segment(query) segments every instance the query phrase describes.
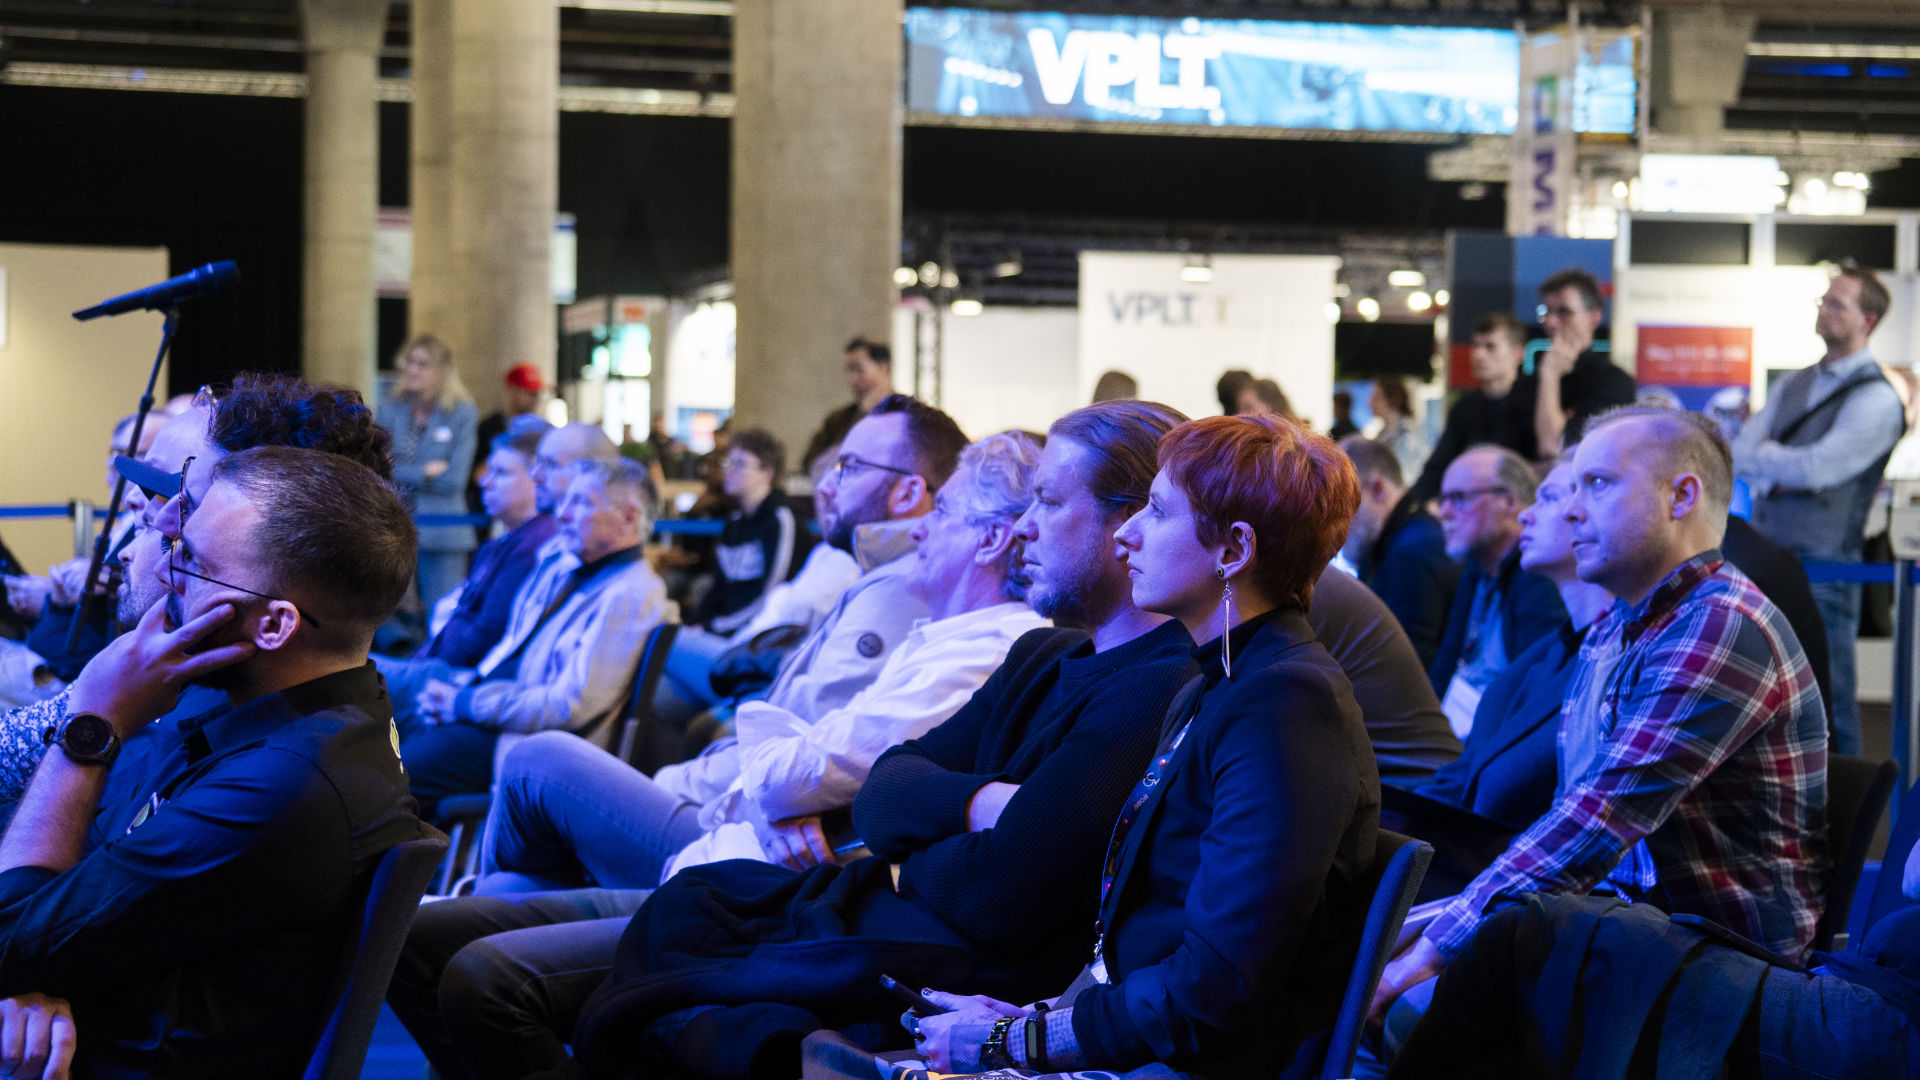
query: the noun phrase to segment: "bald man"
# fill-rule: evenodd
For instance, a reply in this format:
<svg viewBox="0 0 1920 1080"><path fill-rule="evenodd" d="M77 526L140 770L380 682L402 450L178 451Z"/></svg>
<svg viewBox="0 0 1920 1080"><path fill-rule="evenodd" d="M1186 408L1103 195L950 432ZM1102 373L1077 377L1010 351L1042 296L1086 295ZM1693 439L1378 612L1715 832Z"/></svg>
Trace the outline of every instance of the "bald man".
<svg viewBox="0 0 1920 1080"><path fill-rule="evenodd" d="M1588 632L1568 687L1559 744L1560 785L1553 806L1457 896L1421 906L1407 925L1423 929L1386 969L1373 1005L1377 1016L1460 954L1491 909L1520 892L1584 894L1604 882L1626 900L1652 902L1666 912L1702 915L1792 958L1812 943L1830 863L1823 833L1827 739L1822 705L1811 669L1785 617L1719 550L1732 491L1732 457L1719 430L1699 414L1629 406L1596 416L1574 454L1575 491L1564 506L1579 576L1619 598ZM1406 1027L1396 1007L1388 1035Z"/></svg>

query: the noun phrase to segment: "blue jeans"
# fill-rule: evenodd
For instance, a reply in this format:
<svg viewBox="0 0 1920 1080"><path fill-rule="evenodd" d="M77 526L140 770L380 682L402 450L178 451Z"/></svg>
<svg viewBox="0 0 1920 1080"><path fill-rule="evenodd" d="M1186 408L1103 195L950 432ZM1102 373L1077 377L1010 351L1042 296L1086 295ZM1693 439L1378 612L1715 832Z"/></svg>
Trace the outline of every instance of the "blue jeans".
<svg viewBox="0 0 1920 1080"><path fill-rule="evenodd" d="M664 675L674 694L690 705L703 710L718 703L720 697L713 691L710 678L714 664L733 644L728 638L687 628L678 635L667 659Z"/></svg>
<svg viewBox="0 0 1920 1080"><path fill-rule="evenodd" d="M506 753L483 841L481 892L503 893L531 889L562 889L594 885L609 889L652 889L672 856L702 833L697 805L672 794L612 755L575 736L562 732L544 732L528 737Z"/></svg>
<svg viewBox="0 0 1920 1080"><path fill-rule="evenodd" d="M1861 587L1858 583L1838 582L1817 582L1810 585L1828 637L1833 735L1830 752L1858 757L1862 755L1862 731L1857 696L1856 663L1856 642L1860 623Z"/></svg>

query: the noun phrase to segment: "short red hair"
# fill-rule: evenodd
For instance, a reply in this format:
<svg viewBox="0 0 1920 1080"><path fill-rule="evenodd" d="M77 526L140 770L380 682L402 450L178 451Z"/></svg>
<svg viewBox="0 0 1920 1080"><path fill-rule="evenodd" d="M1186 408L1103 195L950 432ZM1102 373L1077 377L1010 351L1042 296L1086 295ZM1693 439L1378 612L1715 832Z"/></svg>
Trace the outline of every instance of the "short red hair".
<svg viewBox="0 0 1920 1080"><path fill-rule="evenodd" d="M1314 584L1343 542L1362 495L1350 461L1334 441L1277 415L1205 418L1181 424L1162 437L1158 450L1159 466L1188 498L1194 514L1196 538L1206 547L1223 543L1233 522L1246 522L1255 534L1255 555L1250 569L1251 583L1275 603L1309 608Z"/></svg>

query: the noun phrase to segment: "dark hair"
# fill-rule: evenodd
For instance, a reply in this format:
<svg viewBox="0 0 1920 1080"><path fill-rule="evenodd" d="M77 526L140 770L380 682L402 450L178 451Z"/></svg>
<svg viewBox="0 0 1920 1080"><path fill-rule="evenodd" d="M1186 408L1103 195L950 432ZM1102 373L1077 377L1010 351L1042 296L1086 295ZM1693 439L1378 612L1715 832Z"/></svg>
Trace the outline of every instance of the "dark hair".
<svg viewBox="0 0 1920 1080"><path fill-rule="evenodd" d="M209 423L208 438L212 444L231 454L257 447L274 446L316 450L353 460L389 481L392 477L392 437L378 422L358 392L347 388L310 384L295 376L242 372L219 398Z"/></svg>
<svg viewBox="0 0 1920 1080"><path fill-rule="evenodd" d="M1250 372L1239 369L1225 371L1216 382L1216 392L1223 414L1231 416L1236 413L1238 399L1241 393L1254 379Z"/></svg>
<svg viewBox="0 0 1920 1080"><path fill-rule="evenodd" d="M1585 270L1569 268L1552 275L1543 282L1539 291L1543 298L1570 288L1577 289L1587 310L1598 312L1604 310L1604 299L1601 288L1596 278Z"/></svg>
<svg viewBox="0 0 1920 1080"><path fill-rule="evenodd" d="M1353 402L1351 393L1343 390L1333 392L1332 401L1336 412L1342 412L1351 410Z"/></svg>
<svg viewBox="0 0 1920 1080"><path fill-rule="evenodd" d="M926 481L930 492L944 485L957 466L959 454L970 441L949 414L908 395L895 393L887 396L866 415L873 416L900 414L905 418L906 432L916 470Z"/></svg>
<svg viewBox="0 0 1920 1080"><path fill-rule="evenodd" d="M1277 604L1310 608L1314 583L1343 543L1361 499L1360 485L1348 460L1333 441L1281 416L1266 415L1199 419L1178 426L1161 439L1158 458L1169 477L1191 500L1196 539L1205 547L1221 543L1234 521L1248 523L1257 541L1249 574L1251 583Z"/></svg>
<svg viewBox="0 0 1920 1080"><path fill-rule="evenodd" d="M1390 407L1403 416L1411 417L1413 413L1412 402L1404 381L1396 376L1384 376L1375 379L1375 388Z"/></svg>
<svg viewBox="0 0 1920 1080"><path fill-rule="evenodd" d="M1135 399L1138 395L1138 383L1132 376L1117 370L1110 370L1103 373L1096 382L1092 399L1096 403L1110 401Z"/></svg>
<svg viewBox="0 0 1920 1080"><path fill-rule="evenodd" d="M1355 433L1340 440L1339 445L1350 461L1360 482L1363 486L1375 477L1383 478L1396 487L1402 489L1405 485L1404 473L1396 456L1384 444Z"/></svg>
<svg viewBox="0 0 1920 1080"><path fill-rule="evenodd" d="M1292 409L1289 400L1275 379L1261 378L1255 380L1250 384L1258 397L1276 414L1291 420L1297 420L1297 416Z"/></svg>
<svg viewBox="0 0 1920 1080"><path fill-rule="evenodd" d="M1627 420L1644 419L1653 421L1656 436L1648 441L1648 449L1662 454L1675 474L1692 473L1699 477L1711 508L1723 516L1731 501L1734 481L1732 454L1728 443L1715 422L1700 413L1656 406L1633 405L1612 408L1595 415L1586 425L1582 441L1589 439L1604 426Z"/></svg>
<svg viewBox="0 0 1920 1080"><path fill-rule="evenodd" d="M373 632L395 609L412 580L418 545L417 531L392 484L346 455L282 446L261 446L237 452L216 464L213 478L235 485L261 513L249 542L267 565L277 591L314 616L308 626L335 651L365 647Z"/></svg>
<svg viewBox="0 0 1920 1080"><path fill-rule="evenodd" d="M1527 329L1524 323L1511 313L1503 311L1495 311L1482 316L1474 325L1472 331L1474 335L1504 334L1508 338L1509 342L1517 347L1524 345L1527 339Z"/></svg>
<svg viewBox="0 0 1920 1080"><path fill-rule="evenodd" d="M1049 437L1069 439L1085 448L1089 455L1087 487L1093 498L1107 508L1110 516L1130 517L1145 505L1151 483L1158 469L1158 441L1169 431L1188 419L1181 412L1160 403L1135 400L1118 400L1094 404L1066 414L1049 428Z"/></svg>
<svg viewBox="0 0 1920 1080"><path fill-rule="evenodd" d="M739 450L750 455L759 462L761 466L772 472L774 485L778 487L784 474L785 466L785 452L783 444L770 432L762 428L752 428L734 435L729 444L729 451Z"/></svg>
<svg viewBox="0 0 1920 1080"><path fill-rule="evenodd" d="M1836 272L1837 276L1852 278L1860 283L1859 307L1863 313L1874 317L1876 328L1890 309L1891 301L1889 291L1876 273L1871 269L1858 264L1854 259L1843 259Z"/></svg>
<svg viewBox="0 0 1920 1080"><path fill-rule="evenodd" d="M864 351L873 363L891 367L892 355L889 345L859 336L851 340L844 351Z"/></svg>

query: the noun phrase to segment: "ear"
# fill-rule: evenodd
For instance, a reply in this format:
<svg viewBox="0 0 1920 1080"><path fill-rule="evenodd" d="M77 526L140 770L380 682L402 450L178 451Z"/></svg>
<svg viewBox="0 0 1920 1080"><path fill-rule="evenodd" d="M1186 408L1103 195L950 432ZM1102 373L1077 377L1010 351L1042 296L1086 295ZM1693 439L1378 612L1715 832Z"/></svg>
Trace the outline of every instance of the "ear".
<svg viewBox="0 0 1920 1080"><path fill-rule="evenodd" d="M925 511L931 509L931 490L925 478L917 474L910 474L895 479L889 494L889 508L895 518L909 516L916 511Z"/></svg>
<svg viewBox="0 0 1920 1080"><path fill-rule="evenodd" d="M266 606L266 612L253 622L248 636L260 652L267 652L284 648L304 621L296 605L284 600L270 600Z"/></svg>
<svg viewBox="0 0 1920 1080"><path fill-rule="evenodd" d="M1369 478L1367 485L1367 495L1369 499L1379 502L1384 502L1388 501L1389 492L1387 483L1383 477L1376 475Z"/></svg>
<svg viewBox="0 0 1920 1080"><path fill-rule="evenodd" d="M1704 490L1702 482L1696 474L1682 473L1673 479L1670 490L1672 520L1677 521L1700 509L1704 498Z"/></svg>
<svg viewBox="0 0 1920 1080"><path fill-rule="evenodd" d="M1257 552L1257 538L1252 527L1244 521L1235 521L1228 528L1225 536L1216 549L1217 568L1227 580L1231 580L1253 562Z"/></svg>
<svg viewBox="0 0 1920 1080"><path fill-rule="evenodd" d="M989 566L1002 559L1008 557L1017 543L1016 533L1011 523L996 522L983 527L974 554L974 563L979 566Z"/></svg>

